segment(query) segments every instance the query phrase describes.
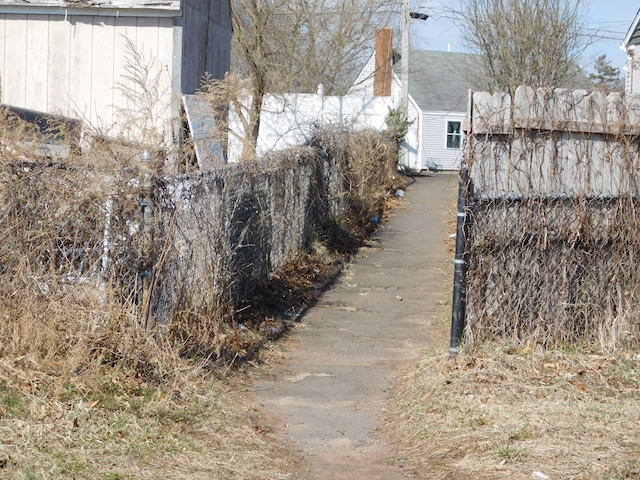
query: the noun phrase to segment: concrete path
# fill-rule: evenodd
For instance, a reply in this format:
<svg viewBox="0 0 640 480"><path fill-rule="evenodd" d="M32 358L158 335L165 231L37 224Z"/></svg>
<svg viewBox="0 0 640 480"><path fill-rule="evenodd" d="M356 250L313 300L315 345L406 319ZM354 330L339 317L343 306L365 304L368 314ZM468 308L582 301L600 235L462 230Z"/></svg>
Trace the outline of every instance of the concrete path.
<svg viewBox="0 0 640 480"><path fill-rule="evenodd" d="M458 176L442 173L418 178L409 187L399 206L336 283L304 317L300 326L292 333L293 345L271 379L259 382L254 392L267 413L282 419L282 430L276 433L287 438L305 454L308 470L299 474L301 479L348 479L391 480L404 478L401 466L391 462L392 448L375 435L380 415L384 410L394 378L419 356L420 351L434 344L433 325L450 313L450 306L441 304L451 287L445 277L452 264L453 254L446 251L445 242L451 232L449 223L455 220L455 199ZM449 345L440 337L441 347L445 352Z"/></svg>

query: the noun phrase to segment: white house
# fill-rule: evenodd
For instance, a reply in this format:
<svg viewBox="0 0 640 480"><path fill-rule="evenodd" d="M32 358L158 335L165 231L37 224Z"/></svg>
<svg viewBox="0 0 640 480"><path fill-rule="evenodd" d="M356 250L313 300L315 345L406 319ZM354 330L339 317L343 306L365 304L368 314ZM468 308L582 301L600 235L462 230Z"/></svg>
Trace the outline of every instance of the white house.
<svg viewBox="0 0 640 480"><path fill-rule="evenodd" d="M413 122L406 137L405 145L408 153L401 161L407 167L414 170L425 170L435 168L446 170L459 170L462 160L462 150L470 89L474 88L473 80L477 73L479 56L474 54L439 51L410 50L409 79L408 119ZM373 56L354 84L350 92L367 97L373 95L372 72L377 69ZM581 70L577 69L566 86L571 88L592 89L591 83ZM393 67L392 96L396 99L401 87L401 80L397 74L403 67L402 59Z"/></svg>
<svg viewBox="0 0 640 480"><path fill-rule="evenodd" d="M142 142L153 142L171 140L180 106L180 94L195 92L205 71L220 79L230 68L230 44L232 31L229 0L168 0L164 1L136 0L0 0L0 71L1 103L32 110L56 114L79 119L101 134L108 136L122 136Z"/></svg>
<svg viewBox="0 0 640 480"><path fill-rule="evenodd" d="M640 94L640 64L636 56L636 49L640 44L640 9L636 15L634 20L629 29L621 46L621 47L627 54L627 62L624 68L626 73L625 78L625 92L628 94Z"/></svg>
<svg viewBox="0 0 640 480"><path fill-rule="evenodd" d="M405 146L408 153L401 161L407 167L416 171L432 168L447 170L455 170L459 168L462 158L462 149L464 122L466 115L469 86L465 78L464 72L473 55L459 53L413 50L410 52L409 79L408 119L413 122L406 137ZM371 78L375 63L372 57L350 91L365 96L372 94ZM401 59L394 67L392 87L392 96L400 95L401 81L397 73L403 67Z"/></svg>
<svg viewBox="0 0 640 480"><path fill-rule="evenodd" d="M459 170L462 160L462 153L464 125L467 112L470 84L465 73L473 62L474 55L450 52L411 50L410 55L409 78L409 92L419 111L416 121L418 140L417 146L421 169L429 169L434 165L445 170ZM402 60L396 68L402 68Z"/></svg>

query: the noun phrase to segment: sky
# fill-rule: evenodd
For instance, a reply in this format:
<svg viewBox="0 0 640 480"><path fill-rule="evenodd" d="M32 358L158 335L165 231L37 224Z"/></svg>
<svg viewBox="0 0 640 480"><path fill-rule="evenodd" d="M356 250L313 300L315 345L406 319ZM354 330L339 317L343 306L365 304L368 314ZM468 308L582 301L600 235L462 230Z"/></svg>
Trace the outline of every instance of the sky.
<svg viewBox="0 0 640 480"><path fill-rule="evenodd" d="M587 33L591 38L592 45L586 50L582 58L582 67L587 73L591 73L594 60L604 53L613 66L620 69L621 75L625 75L623 69L626 62L626 53L619 48L640 7L640 2L636 0L582 0L583 9L586 19ZM412 0L410 10L431 15L427 21L411 20L411 48L461 52L465 51L455 19L448 11L450 7L454 2L450 0Z"/></svg>

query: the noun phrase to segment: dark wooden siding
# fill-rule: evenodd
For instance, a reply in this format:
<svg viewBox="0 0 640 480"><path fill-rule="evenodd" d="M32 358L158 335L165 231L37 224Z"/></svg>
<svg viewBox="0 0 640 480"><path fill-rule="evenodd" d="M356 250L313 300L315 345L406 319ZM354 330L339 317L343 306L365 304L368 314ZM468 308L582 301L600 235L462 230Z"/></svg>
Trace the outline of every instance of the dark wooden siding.
<svg viewBox="0 0 640 480"><path fill-rule="evenodd" d="M183 0L183 7L182 85L182 92L188 94L195 93L199 86L203 75L206 71L216 78L223 78L230 67L231 43L232 30L230 0Z"/></svg>

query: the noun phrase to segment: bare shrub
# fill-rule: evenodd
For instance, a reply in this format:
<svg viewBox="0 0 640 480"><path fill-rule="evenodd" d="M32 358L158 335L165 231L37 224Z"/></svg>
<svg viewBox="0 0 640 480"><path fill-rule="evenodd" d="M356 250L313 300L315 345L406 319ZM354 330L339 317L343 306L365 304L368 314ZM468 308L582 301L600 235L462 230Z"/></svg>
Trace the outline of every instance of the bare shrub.
<svg viewBox="0 0 640 480"><path fill-rule="evenodd" d="M80 376L89 390L105 367L153 382L168 382L182 363L175 349L162 341L158 330L145 331L141 322L143 261L147 252L143 233L153 227L154 219L144 225L141 209L144 172L158 165L142 165L140 148L96 138L91 150L83 153L73 146L78 136L62 119L46 128L24 122L8 111L0 117L3 148L0 157L0 304L2 320L0 324L0 376L17 368L28 376L35 371L46 378L47 395L51 395L70 378ZM60 150L46 148L53 141L70 148ZM51 156L59 151L65 153L61 156Z"/></svg>
<svg viewBox="0 0 640 480"><path fill-rule="evenodd" d="M0 236L0 308L4 320L0 326L0 357L15 359L14 367L39 369L64 381L71 376L114 368L150 382L168 382L181 373L185 357L207 363L253 357L260 346L264 332L238 328L237 311L249 303L264 280L270 278L309 247L314 229L330 218L339 219L346 205L345 229L363 236L372 224L371 216L382 216L388 177L394 166L393 139L382 139L374 133L327 132L320 150L331 154L331 160L318 154L318 150L305 147L256 163L225 167L219 171L178 176L160 176L162 158L144 162L141 148L97 138L89 152L77 152L63 159L37 157L33 152L18 151L15 146L30 131L24 146L46 142L38 132L12 118L5 118L0 126L5 132L5 151L0 159Z"/></svg>
<svg viewBox="0 0 640 480"><path fill-rule="evenodd" d="M520 84L535 87L560 87L578 84L579 77L576 66L587 45L583 34L584 24L581 1L569 0L521 0L517 2L501 0L463 0L460 15L464 24L462 31L463 38L469 50L479 54L479 62L468 74L481 88L490 91L508 91L513 93Z"/></svg>
<svg viewBox="0 0 640 480"><path fill-rule="evenodd" d="M156 58L152 57L136 46L130 38L124 36L126 62L124 66L124 73L116 86L124 101L122 106L116 109L118 123L119 135L127 138L134 139L141 145L154 146L166 146L168 138L168 119L159 116L159 107L168 101L167 98L169 89L168 85L163 85L162 77L166 72L159 66Z"/></svg>
<svg viewBox="0 0 640 480"><path fill-rule="evenodd" d="M395 192L394 183L397 172L397 157L393 138L381 136L377 131L362 131L355 134L347 130L329 128L317 131L310 143L320 149L324 154L335 157L344 164L343 176L345 191L343 198L343 209L338 223L346 222L345 230L350 231L363 238L370 234L375 228L375 224L383 218L385 205L390 193Z"/></svg>

